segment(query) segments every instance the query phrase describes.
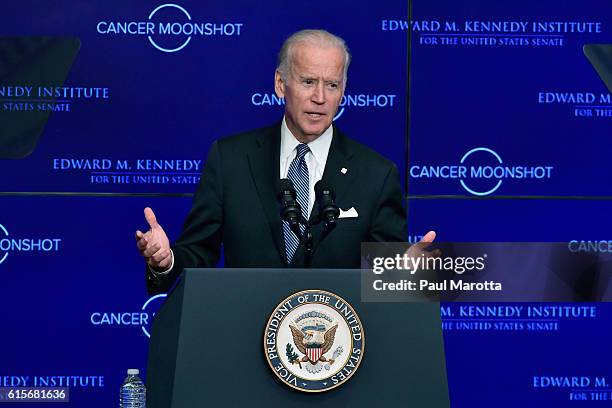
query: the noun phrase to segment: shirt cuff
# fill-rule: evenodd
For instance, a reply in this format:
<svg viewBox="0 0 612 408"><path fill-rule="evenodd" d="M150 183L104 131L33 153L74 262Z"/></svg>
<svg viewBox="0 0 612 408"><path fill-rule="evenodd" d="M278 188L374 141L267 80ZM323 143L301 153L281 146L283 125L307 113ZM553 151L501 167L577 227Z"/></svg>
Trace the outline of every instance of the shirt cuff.
<svg viewBox="0 0 612 408"><path fill-rule="evenodd" d="M158 277L163 276L167 274L173 269L174 265L174 255L172 249L171 252L171 263L168 269L167 269L163 271L157 271L152 268L149 266L148 265L149 270L153 275L154 277Z"/></svg>

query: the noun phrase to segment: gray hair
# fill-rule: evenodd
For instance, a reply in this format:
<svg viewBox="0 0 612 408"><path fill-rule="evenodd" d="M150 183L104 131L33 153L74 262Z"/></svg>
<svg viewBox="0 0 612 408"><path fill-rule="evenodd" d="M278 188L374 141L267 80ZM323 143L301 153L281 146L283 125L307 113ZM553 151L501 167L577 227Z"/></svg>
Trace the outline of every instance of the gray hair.
<svg viewBox="0 0 612 408"><path fill-rule="evenodd" d="M294 46L299 43L308 43L323 46L327 46L336 47L342 50L344 54L343 86L346 85L348 67L351 60L351 56L344 40L336 35L332 34L325 30L317 29L305 29L295 33L285 40L278 55L278 61L277 70L280 72L282 80L286 83L288 75L291 70Z"/></svg>

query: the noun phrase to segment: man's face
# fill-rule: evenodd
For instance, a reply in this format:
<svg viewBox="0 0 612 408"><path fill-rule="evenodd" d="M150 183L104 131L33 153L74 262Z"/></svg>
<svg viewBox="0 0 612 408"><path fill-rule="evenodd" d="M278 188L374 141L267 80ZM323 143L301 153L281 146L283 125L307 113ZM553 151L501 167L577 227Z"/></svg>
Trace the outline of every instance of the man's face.
<svg viewBox="0 0 612 408"><path fill-rule="evenodd" d="M341 101L344 90L343 78L344 54L342 50L336 47L323 47L303 42L294 45L292 56L291 70L284 83L278 70L275 74L275 89L277 96L285 98L285 115L287 126L293 134L300 142L307 143L316 139L329 127Z"/></svg>

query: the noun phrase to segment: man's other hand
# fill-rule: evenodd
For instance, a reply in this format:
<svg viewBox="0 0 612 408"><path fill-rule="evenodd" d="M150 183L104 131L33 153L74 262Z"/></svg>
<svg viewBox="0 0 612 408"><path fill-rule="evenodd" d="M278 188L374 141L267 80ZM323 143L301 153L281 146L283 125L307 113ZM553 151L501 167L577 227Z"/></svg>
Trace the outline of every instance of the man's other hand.
<svg viewBox="0 0 612 408"><path fill-rule="evenodd" d="M155 215L152 209L148 207L144 209L145 218L149 226L149 230L145 233L141 232L140 230L136 231L135 237L137 242L137 247L149 266L156 271L162 272L168 270L172 263L172 255L168 238L163 229L158 223Z"/></svg>
<svg viewBox="0 0 612 408"><path fill-rule="evenodd" d="M412 258L423 257L437 257L441 256L441 252L439 248L432 251L426 249L431 245L435 239L436 235L435 231L428 231L422 238L419 242L412 245L406 250L405 255Z"/></svg>

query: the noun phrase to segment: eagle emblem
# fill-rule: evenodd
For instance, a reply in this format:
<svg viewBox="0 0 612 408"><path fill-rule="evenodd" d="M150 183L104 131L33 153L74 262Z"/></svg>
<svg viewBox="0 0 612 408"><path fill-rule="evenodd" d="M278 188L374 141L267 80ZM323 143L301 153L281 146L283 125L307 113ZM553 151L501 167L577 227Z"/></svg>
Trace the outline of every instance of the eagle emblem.
<svg viewBox="0 0 612 408"><path fill-rule="evenodd" d="M301 315L295 319L295 325L289 324L294 345L303 356L301 357L295 353L291 344L287 344L287 356L291 364L297 364L300 368L304 368L311 373L317 373L324 367L328 370L335 360L342 352L342 348L338 347L330 358L324 356L329 352L333 346L338 325L326 314L318 311L312 311Z"/></svg>

